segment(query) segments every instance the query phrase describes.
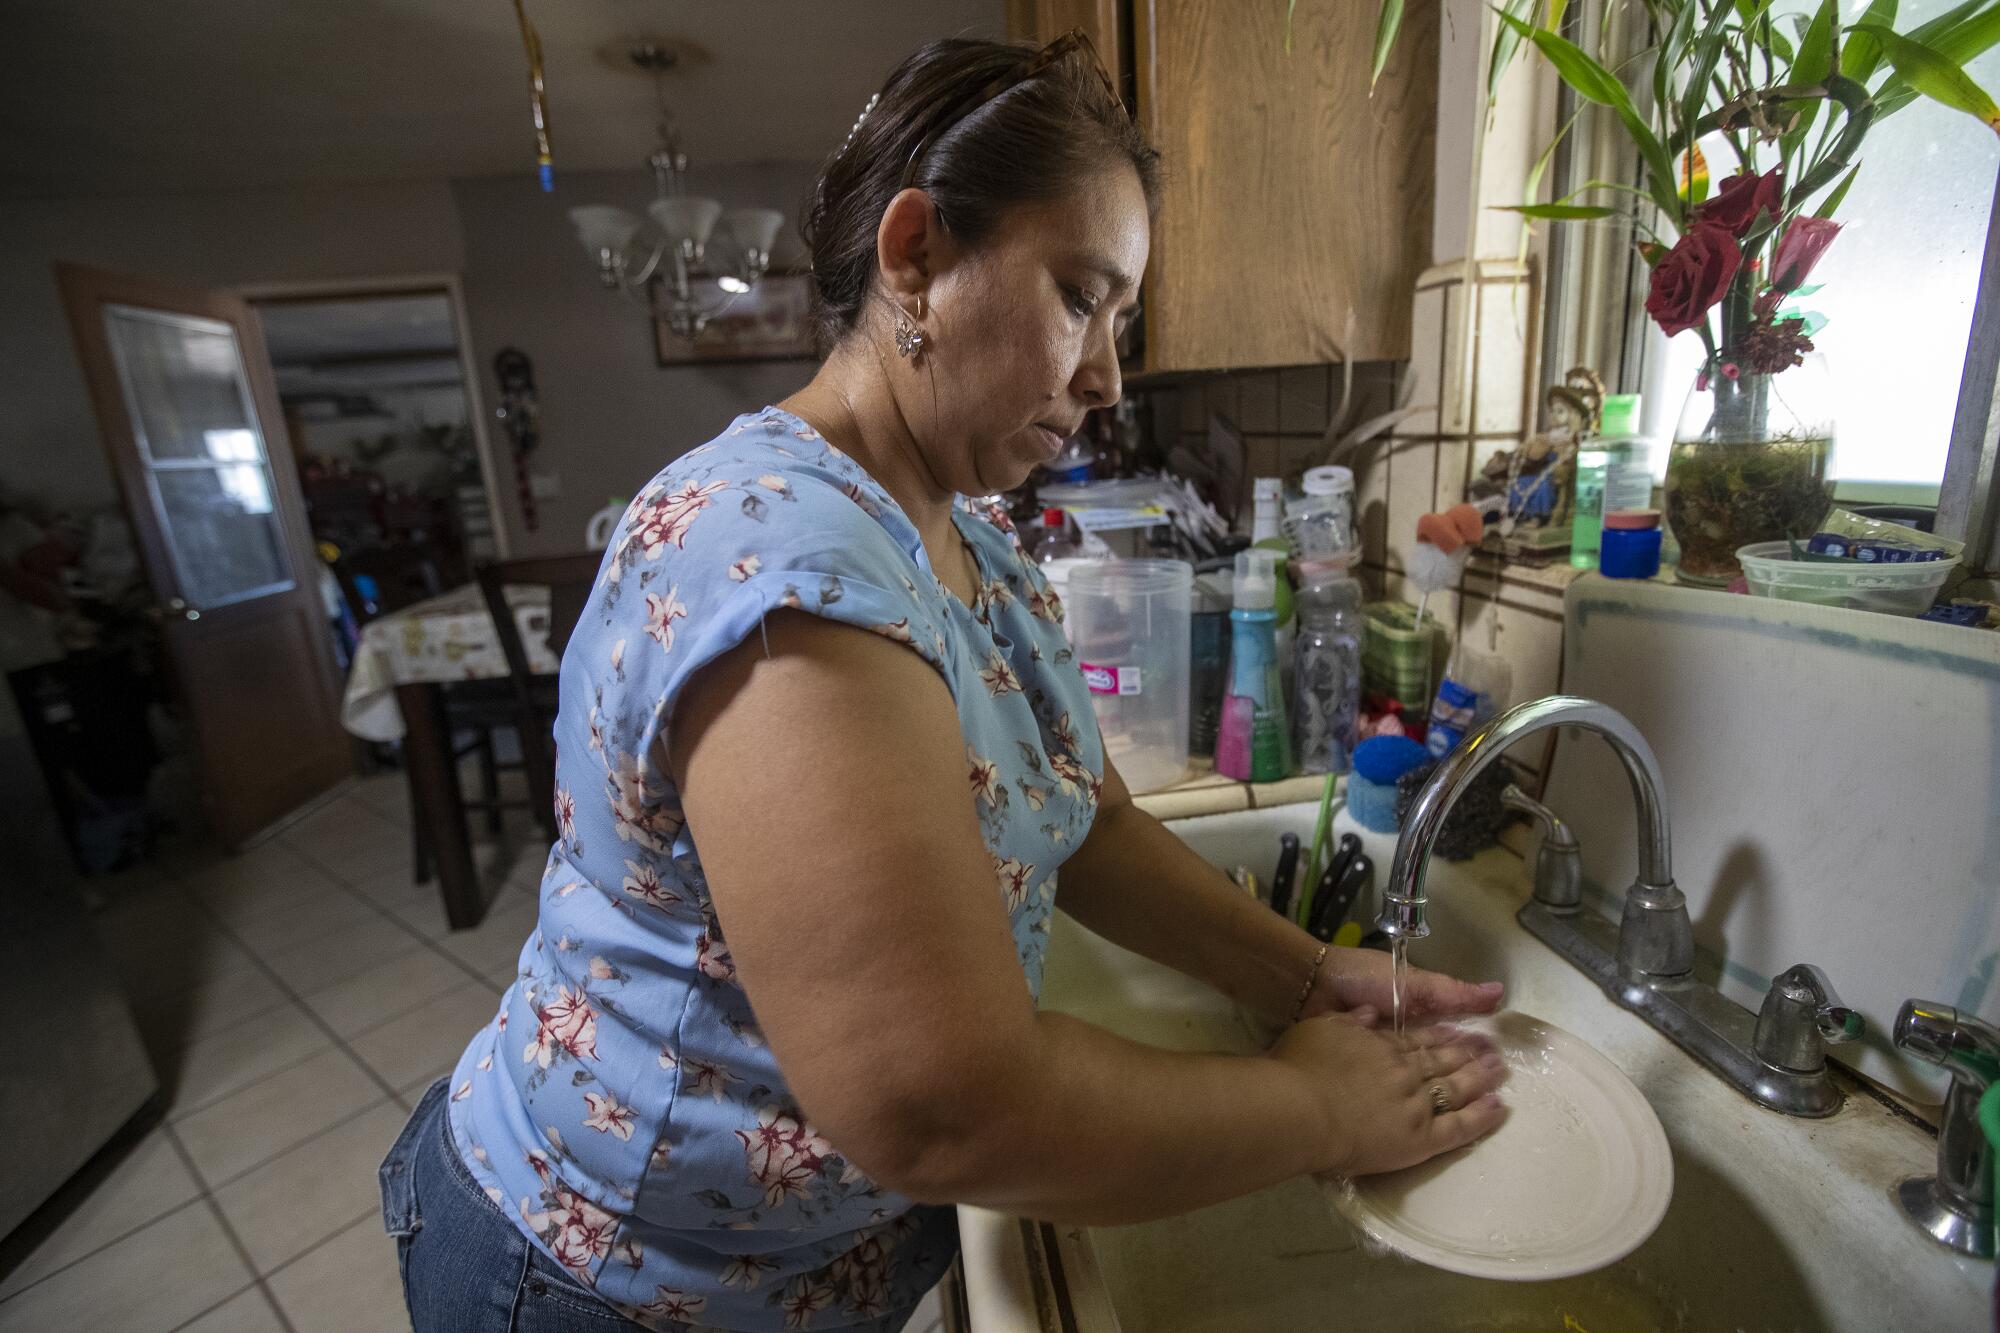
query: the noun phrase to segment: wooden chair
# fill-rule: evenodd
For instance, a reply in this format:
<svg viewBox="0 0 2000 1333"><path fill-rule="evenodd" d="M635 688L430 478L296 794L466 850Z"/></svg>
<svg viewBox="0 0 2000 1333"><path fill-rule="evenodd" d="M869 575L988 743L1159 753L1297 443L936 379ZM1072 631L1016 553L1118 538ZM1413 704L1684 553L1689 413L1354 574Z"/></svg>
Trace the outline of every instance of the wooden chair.
<svg viewBox="0 0 2000 1333"><path fill-rule="evenodd" d="M480 796L460 799L462 809L484 813L488 834L496 836L501 832L503 811L508 808L530 808L532 800L509 800L500 795L499 774L502 768L515 769L519 764L502 764L497 757L495 730L517 724L517 710L510 682L503 680L473 680L448 683L439 688L453 765L475 754L479 759ZM432 856L421 819L413 824L414 883L423 884L432 877ZM471 738L460 745L458 738L469 733Z"/></svg>
<svg viewBox="0 0 2000 1333"><path fill-rule="evenodd" d="M550 603L548 647L559 660L580 618L602 560L600 552L567 555L524 558L480 564L475 573L508 664L512 708L531 800L552 843L558 835L554 806L554 752L552 731L557 709L556 677L532 672L516 619L503 591L509 585L540 585L548 588Z"/></svg>

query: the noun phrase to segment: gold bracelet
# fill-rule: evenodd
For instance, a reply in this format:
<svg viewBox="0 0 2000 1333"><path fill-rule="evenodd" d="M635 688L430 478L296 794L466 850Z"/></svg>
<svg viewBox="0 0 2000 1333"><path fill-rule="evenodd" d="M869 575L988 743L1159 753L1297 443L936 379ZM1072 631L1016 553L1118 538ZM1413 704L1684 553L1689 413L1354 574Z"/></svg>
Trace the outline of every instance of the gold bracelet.
<svg viewBox="0 0 2000 1333"><path fill-rule="evenodd" d="M1317 979L1317 975L1328 953L1330 947L1329 943L1321 943L1309 976L1299 995L1290 1021L1294 1023L1298 1022Z"/></svg>

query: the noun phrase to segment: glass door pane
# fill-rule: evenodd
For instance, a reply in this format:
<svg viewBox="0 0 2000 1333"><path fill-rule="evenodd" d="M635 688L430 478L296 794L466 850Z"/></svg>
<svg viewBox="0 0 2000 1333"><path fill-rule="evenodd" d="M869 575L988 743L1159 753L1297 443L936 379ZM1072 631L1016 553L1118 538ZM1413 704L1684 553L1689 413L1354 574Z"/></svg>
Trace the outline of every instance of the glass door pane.
<svg viewBox="0 0 2000 1333"><path fill-rule="evenodd" d="M280 527L261 468L155 469L152 478L156 502L179 575L181 595L197 608L211 608L290 586Z"/></svg>
<svg viewBox="0 0 2000 1333"><path fill-rule="evenodd" d="M173 561L181 596L198 608L211 608L293 586L280 520L275 504L265 439L255 413L235 329L225 322L116 305L105 307L106 326L151 496Z"/></svg>

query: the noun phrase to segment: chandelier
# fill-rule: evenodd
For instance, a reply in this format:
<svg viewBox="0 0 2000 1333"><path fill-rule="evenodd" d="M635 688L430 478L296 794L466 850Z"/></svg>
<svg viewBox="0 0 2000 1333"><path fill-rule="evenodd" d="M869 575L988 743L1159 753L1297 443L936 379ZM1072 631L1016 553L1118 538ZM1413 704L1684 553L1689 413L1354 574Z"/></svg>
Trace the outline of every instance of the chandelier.
<svg viewBox="0 0 2000 1333"><path fill-rule="evenodd" d="M655 198L647 205L645 218L613 205L584 205L568 213L584 248L596 263L602 285L642 304L681 338L695 339L712 319L763 279L784 214L766 207L725 210L717 200L686 193L687 158L665 99L664 76L678 64L679 54L665 43L644 40L625 53L633 66L652 77L657 111L656 148L646 160L655 180ZM705 299L697 294L697 284L711 279L719 294Z"/></svg>

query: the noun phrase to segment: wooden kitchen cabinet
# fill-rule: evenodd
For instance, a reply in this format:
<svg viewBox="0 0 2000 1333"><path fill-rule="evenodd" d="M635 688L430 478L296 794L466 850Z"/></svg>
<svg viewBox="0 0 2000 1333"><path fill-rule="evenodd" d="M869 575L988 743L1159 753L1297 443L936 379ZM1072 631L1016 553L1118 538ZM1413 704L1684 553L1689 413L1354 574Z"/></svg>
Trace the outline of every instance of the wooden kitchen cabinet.
<svg viewBox="0 0 2000 1333"><path fill-rule="evenodd" d="M1297 0L1291 55L1284 50L1286 0L1009 0L1009 21L1016 36L1045 39L1072 26L1084 26L1109 63L1129 58L1137 115L1162 157L1162 201L1144 293L1144 372L1166 372L1409 358L1412 296L1417 277L1430 263L1437 90L1438 6L1409 5L1400 42L1371 98L1368 72L1377 6L1360 0Z"/></svg>

